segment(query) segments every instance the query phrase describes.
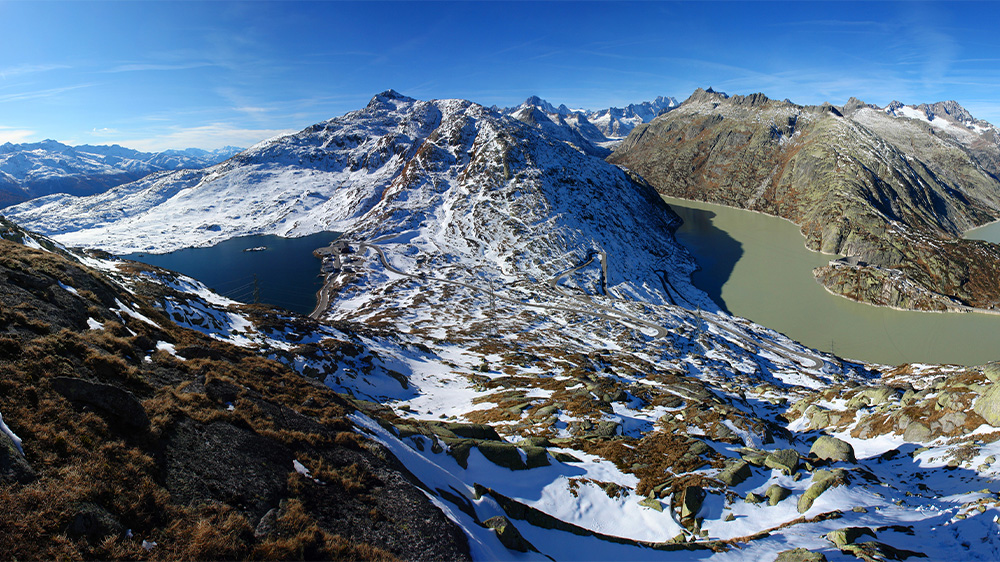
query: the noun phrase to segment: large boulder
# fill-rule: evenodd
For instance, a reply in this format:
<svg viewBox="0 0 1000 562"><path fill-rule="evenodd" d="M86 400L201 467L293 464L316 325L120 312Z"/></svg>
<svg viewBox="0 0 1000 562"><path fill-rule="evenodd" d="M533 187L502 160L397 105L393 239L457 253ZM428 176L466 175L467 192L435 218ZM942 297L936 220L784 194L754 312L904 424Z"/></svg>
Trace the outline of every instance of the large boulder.
<svg viewBox="0 0 1000 562"><path fill-rule="evenodd" d="M813 477L813 483L799 499L797 503L797 509L799 513L806 513L812 506L815 500L827 490L832 487L847 484L847 473L842 469L837 469L830 471L821 469L814 472Z"/></svg>
<svg viewBox="0 0 1000 562"><path fill-rule="evenodd" d="M804 548L796 548L794 549L779 552L774 562L827 562L827 559L823 553L815 552L810 551Z"/></svg>
<svg viewBox="0 0 1000 562"><path fill-rule="evenodd" d="M983 372L987 379L995 383L1000 381L1000 362L993 362L987 364L982 367Z"/></svg>
<svg viewBox="0 0 1000 562"><path fill-rule="evenodd" d="M457 423L447 423L444 427L459 437L492 441L503 441L493 427L487 424Z"/></svg>
<svg viewBox="0 0 1000 562"><path fill-rule="evenodd" d="M835 462L847 462L856 463L855 453L852 445L840 439L826 435L822 435L813 444L809 452L809 456L814 456L819 459Z"/></svg>
<svg viewBox="0 0 1000 562"><path fill-rule="evenodd" d="M825 537L837 547L842 548L846 545L855 543L860 538L864 536L869 536L872 538L877 538L876 534L868 527L846 527L826 533Z"/></svg>
<svg viewBox="0 0 1000 562"><path fill-rule="evenodd" d="M925 425L917 421L911 421L905 428L903 436L904 440L908 442L925 442L931 439L932 434L929 428Z"/></svg>
<svg viewBox="0 0 1000 562"><path fill-rule="evenodd" d="M682 522L689 521L693 521L697 514L700 510L706 496L705 491L699 486L688 486L683 491L681 497L680 506L681 518Z"/></svg>
<svg viewBox="0 0 1000 562"><path fill-rule="evenodd" d="M489 441L475 441L475 445L484 456L493 463L514 470L523 470L550 465L546 449L539 447L527 446L519 447L512 443Z"/></svg>
<svg viewBox="0 0 1000 562"><path fill-rule="evenodd" d="M764 463L766 467L780 470L787 475L791 475L798 467L800 457L797 451L790 449L784 449L769 453L765 459Z"/></svg>
<svg viewBox="0 0 1000 562"><path fill-rule="evenodd" d="M773 484L766 490L765 495L768 499L768 504L773 507L786 498L790 496L792 492L788 489L777 484Z"/></svg>
<svg viewBox="0 0 1000 562"><path fill-rule="evenodd" d="M973 406L974 411L986 420L987 423L995 427L1000 427L1000 384L995 383L989 385L986 391L977 398Z"/></svg>
<svg viewBox="0 0 1000 562"><path fill-rule="evenodd" d="M738 460L727 466L717 477L728 486L733 487L738 485L752 476L752 471L749 464L743 460Z"/></svg>
<svg viewBox="0 0 1000 562"><path fill-rule="evenodd" d="M486 520L482 523L488 528L493 529L500 542L508 549L519 552L537 551L538 550L525 539L507 517L499 515Z"/></svg>

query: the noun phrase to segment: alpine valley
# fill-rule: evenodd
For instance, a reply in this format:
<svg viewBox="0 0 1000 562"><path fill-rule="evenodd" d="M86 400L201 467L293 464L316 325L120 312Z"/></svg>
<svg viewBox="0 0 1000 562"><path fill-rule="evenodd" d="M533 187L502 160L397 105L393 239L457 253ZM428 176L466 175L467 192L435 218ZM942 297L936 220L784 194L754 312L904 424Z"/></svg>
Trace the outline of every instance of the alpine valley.
<svg viewBox="0 0 1000 562"><path fill-rule="evenodd" d="M810 349L764 326L727 314L690 280L698 265L673 236L681 221L660 194L721 203L786 217L801 226L807 247L846 258L814 273L833 292L872 304L935 310L990 308L997 302L999 246L960 239L962 232L1000 217L1000 135L956 104L818 107L699 90L681 105L669 99L599 112L572 111L532 97L519 107L499 110L463 100L418 101L390 90L375 96L365 108L265 142L205 169L159 172L87 197L51 194L5 209L0 254L0 362L0 554L2 558L541 560L994 560L1000 558L1000 365L866 365ZM326 281L312 316L230 300L183 275L113 256L133 252L166 252L253 234L299 236L325 231L343 234L320 254Z"/></svg>

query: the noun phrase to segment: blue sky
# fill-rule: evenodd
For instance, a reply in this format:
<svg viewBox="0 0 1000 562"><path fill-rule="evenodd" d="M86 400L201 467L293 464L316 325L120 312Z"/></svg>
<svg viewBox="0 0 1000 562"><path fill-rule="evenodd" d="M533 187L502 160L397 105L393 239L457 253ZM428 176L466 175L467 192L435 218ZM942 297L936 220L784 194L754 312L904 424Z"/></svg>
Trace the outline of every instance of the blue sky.
<svg viewBox="0 0 1000 562"><path fill-rule="evenodd" d="M572 107L595 108L624 105L666 95L683 100L697 87L712 87L735 95L757 92L803 104L844 103L851 95L882 106L896 98L906 104L956 99L978 117L1000 124L1000 3L935 2L634 2L205 2L0 0L0 141L28 142L51 138L72 144L118 144L146 150L249 144L363 107L373 94L391 88L420 99L459 97L487 105L517 105L531 94Z"/></svg>

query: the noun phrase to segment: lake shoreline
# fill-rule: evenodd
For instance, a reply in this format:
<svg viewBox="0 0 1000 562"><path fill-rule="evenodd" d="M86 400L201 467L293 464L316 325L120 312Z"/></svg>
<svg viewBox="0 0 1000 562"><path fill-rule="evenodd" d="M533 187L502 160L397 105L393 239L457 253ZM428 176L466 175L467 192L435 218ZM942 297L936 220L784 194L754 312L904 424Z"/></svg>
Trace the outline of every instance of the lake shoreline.
<svg viewBox="0 0 1000 562"><path fill-rule="evenodd" d="M817 268L829 265L832 256L806 248L799 227L792 221L757 211L699 201L665 197L664 201L685 220L675 236L695 258L701 270L693 275L695 285L706 292L729 312L787 335L792 339L822 351L882 365L896 365L905 363L946 364L973 366L1000 359L1000 311L974 308L949 310L962 314L909 310L860 302L831 291L816 280L812 273ZM938 314L910 314L915 312L934 312Z"/></svg>
<svg viewBox="0 0 1000 562"><path fill-rule="evenodd" d="M219 294L240 302L262 302L306 316L313 311L317 303L317 293L322 287L321 261L312 253L318 248L326 246L341 235L335 232L321 232L304 236L286 237L271 234L234 237L208 246L189 247L167 253L155 254L144 252L125 254L119 257L168 269L197 279Z"/></svg>

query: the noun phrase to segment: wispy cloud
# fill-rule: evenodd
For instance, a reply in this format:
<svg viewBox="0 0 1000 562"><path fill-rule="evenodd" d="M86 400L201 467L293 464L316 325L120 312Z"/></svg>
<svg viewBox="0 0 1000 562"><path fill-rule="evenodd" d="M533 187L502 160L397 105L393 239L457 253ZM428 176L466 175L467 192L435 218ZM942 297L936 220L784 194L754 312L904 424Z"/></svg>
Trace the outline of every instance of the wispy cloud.
<svg viewBox="0 0 1000 562"><path fill-rule="evenodd" d="M160 151L170 149L179 149L195 147L208 150L220 148L229 145L247 147L269 138L295 132L290 129L253 129L239 128L227 123L214 123L195 127L175 127L160 135L153 137L134 139L121 138L113 142L135 149L149 151Z"/></svg>
<svg viewBox="0 0 1000 562"><path fill-rule="evenodd" d="M26 75L62 69L70 68L69 66L60 64L24 64L0 68L0 79L6 79Z"/></svg>
<svg viewBox="0 0 1000 562"><path fill-rule="evenodd" d="M53 97L71 91L89 87L94 84L82 84L37 90L0 95L0 103L31 100Z"/></svg>
<svg viewBox="0 0 1000 562"><path fill-rule="evenodd" d="M262 116L272 111L271 109L263 107L247 106L240 107L234 107L233 110L241 113L245 113L249 115L258 116Z"/></svg>
<svg viewBox="0 0 1000 562"><path fill-rule="evenodd" d="M192 62L194 63L171 64L141 63L133 63L123 64L103 71L109 73L137 72L146 71L176 71L193 69L214 66L218 66L214 63L208 62Z"/></svg>
<svg viewBox="0 0 1000 562"><path fill-rule="evenodd" d="M0 143L4 143L8 142L15 143L20 143L28 140L37 133L34 131L0 126Z"/></svg>

